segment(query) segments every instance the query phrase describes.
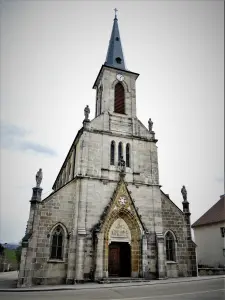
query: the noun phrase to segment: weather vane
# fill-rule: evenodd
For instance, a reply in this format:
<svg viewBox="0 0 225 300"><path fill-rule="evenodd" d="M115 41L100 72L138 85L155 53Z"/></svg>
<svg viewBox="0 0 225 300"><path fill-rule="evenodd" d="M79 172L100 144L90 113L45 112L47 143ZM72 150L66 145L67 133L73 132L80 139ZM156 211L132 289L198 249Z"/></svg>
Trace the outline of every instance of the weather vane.
<svg viewBox="0 0 225 300"><path fill-rule="evenodd" d="M117 18L117 14L118 10L117 8L114 9L115 13L115 18Z"/></svg>

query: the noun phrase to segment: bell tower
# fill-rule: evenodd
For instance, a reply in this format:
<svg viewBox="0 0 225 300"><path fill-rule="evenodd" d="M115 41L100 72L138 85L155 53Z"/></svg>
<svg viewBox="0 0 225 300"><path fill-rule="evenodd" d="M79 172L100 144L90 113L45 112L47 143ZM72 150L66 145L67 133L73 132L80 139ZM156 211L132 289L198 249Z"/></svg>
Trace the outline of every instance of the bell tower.
<svg viewBox="0 0 225 300"><path fill-rule="evenodd" d="M119 30L117 14L117 9L115 9L115 14L112 31L110 39L107 53L105 62L102 66L93 87L96 91L96 109L95 116L97 117L102 114L107 112L113 115L118 115L122 117L127 117L132 118L136 117L136 79L138 78L139 74L129 71L126 66L125 62Z"/></svg>

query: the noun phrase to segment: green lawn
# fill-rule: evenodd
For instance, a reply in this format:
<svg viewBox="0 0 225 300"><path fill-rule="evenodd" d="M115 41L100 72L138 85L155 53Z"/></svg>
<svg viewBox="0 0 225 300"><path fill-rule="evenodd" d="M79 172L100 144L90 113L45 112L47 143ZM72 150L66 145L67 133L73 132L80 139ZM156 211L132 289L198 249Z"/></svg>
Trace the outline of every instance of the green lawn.
<svg viewBox="0 0 225 300"><path fill-rule="evenodd" d="M5 251L6 259L11 263L15 263L17 262L16 258L16 254L15 250L9 249L5 249Z"/></svg>

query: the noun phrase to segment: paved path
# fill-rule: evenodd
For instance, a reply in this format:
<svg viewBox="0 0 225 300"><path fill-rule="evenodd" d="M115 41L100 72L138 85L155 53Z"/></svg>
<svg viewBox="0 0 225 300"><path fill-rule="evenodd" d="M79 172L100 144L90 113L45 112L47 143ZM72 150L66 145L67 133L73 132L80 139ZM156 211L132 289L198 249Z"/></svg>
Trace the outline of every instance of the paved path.
<svg viewBox="0 0 225 300"><path fill-rule="evenodd" d="M117 287L110 285L106 288L102 288L98 285L100 288L85 289L85 288L77 290L49 291L42 290L37 292L33 291L29 291L25 293L20 291L14 292L0 292L0 299L3 300L58 300L97 300L95 299L104 300L224 300L225 291L224 284L224 278L211 278L207 280L196 280L188 282L173 283L163 284L154 284L150 285Z"/></svg>
<svg viewBox="0 0 225 300"><path fill-rule="evenodd" d="M10 272L0 272L0 290L2 289L15 288L16 286L18 276L18 272L16 271L12 271Z"/></svg>
<svg viewBox="0 0 225 300"><path fill-rule="evenodd" d="M139 282L121 283L103 284L93 283L89 283L70 285L45 286L43 285L39 286L35 286L28 288L15 288L18 275L17 270L12 272L8 272L0 273L0 291L5 292L3 291L12 292L26 292L33 291L31 292L40 291L51 291L74 290L79 290L98 289L128 287L139 287L165 284L190 282L201 281L208 281L218 279L225 279L225 275L211 276L188 277L178 278L173 278L162 280L152 280L148 282Z"/></svg>

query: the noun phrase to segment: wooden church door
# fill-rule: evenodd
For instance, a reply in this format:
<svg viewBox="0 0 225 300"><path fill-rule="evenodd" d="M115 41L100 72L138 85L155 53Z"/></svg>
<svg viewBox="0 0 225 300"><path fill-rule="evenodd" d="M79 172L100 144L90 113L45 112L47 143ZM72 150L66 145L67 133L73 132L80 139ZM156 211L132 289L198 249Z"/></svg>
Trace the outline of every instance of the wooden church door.
<svg viewBox="0 0 225 300"><path fill-rule="evenodd" d="M112 244L110 245L109 246L109 264L108 266L109 276L119 276L120 272L120 246L117 244Z"/></svg>

